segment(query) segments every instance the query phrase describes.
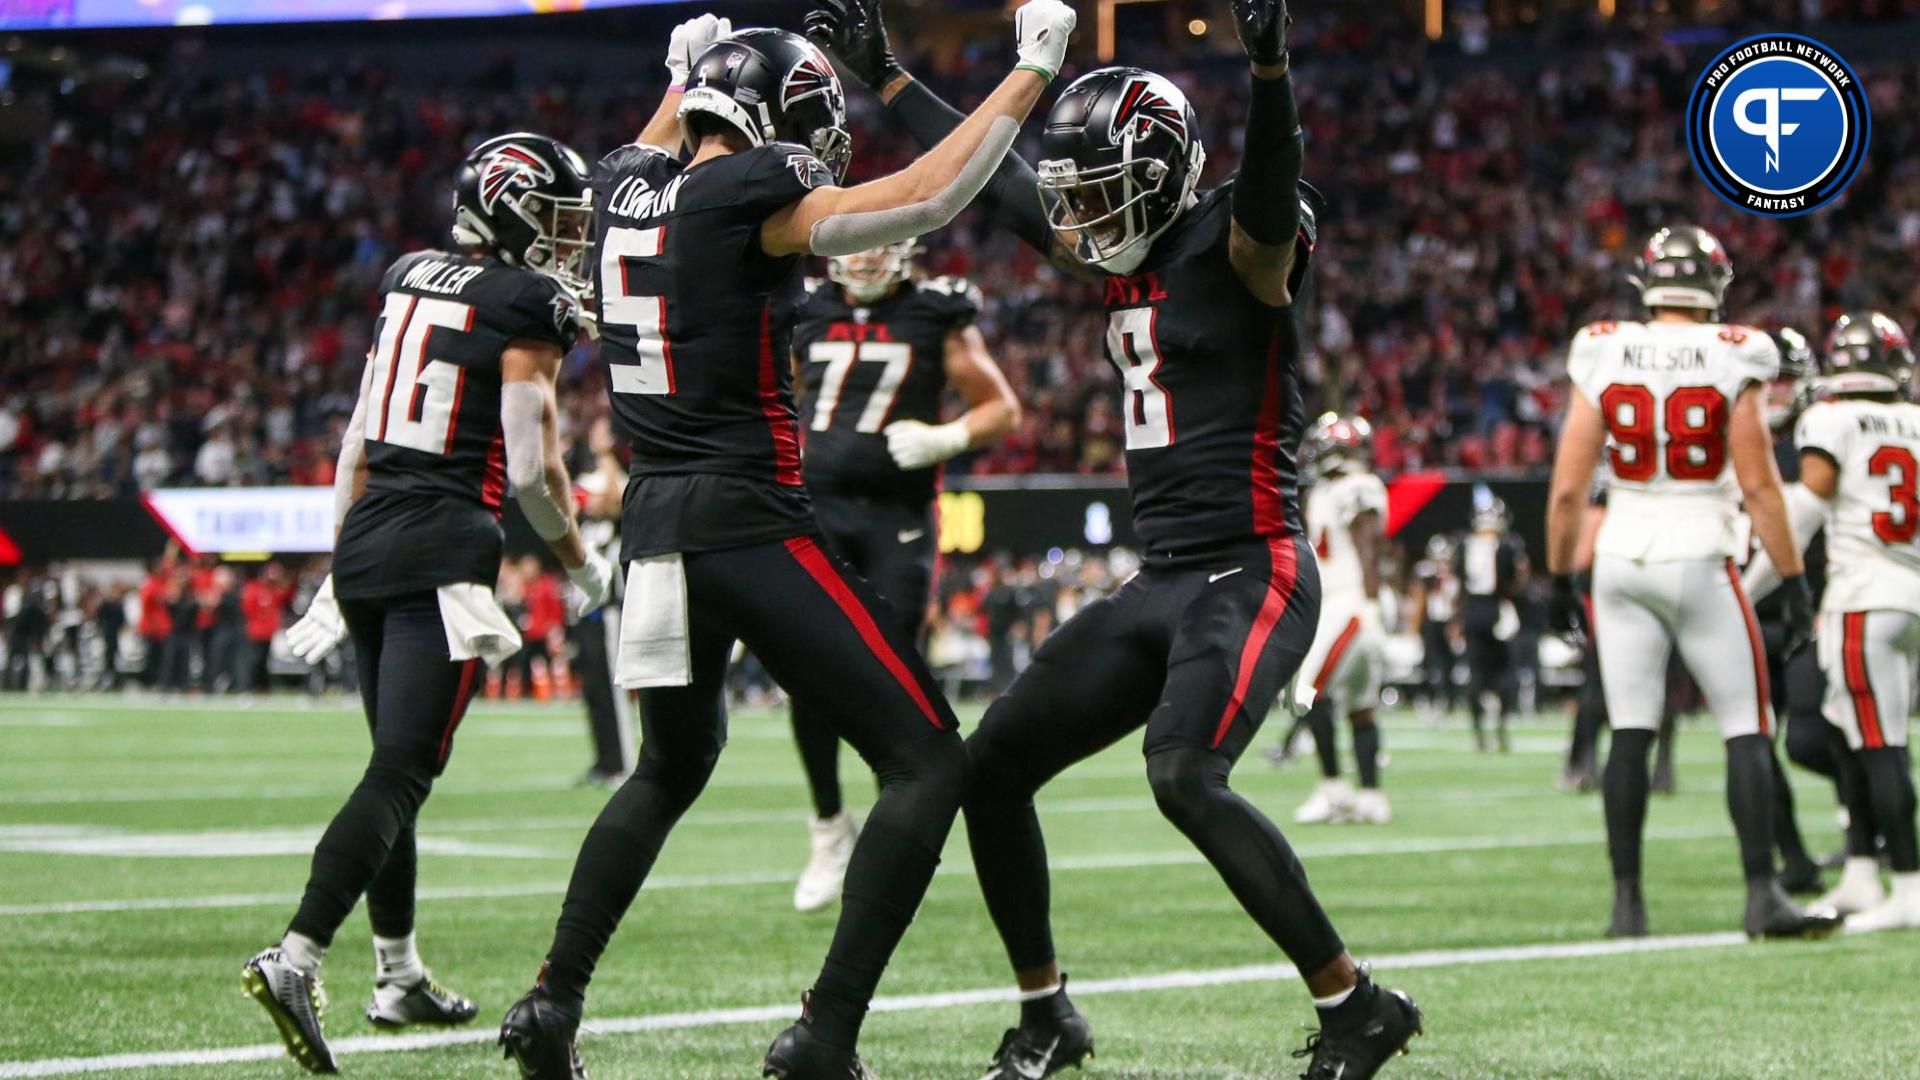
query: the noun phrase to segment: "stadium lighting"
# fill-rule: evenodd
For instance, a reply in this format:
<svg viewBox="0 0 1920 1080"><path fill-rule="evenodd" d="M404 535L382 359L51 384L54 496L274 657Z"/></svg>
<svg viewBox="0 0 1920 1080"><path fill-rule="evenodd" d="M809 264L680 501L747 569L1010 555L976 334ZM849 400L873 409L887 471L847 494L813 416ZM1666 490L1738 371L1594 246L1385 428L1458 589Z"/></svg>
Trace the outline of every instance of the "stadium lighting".
<svg viewBox="0 0 1920 1080"><path fill-rule="evenodd" d="M1425 34L1431 40L1438 40L1444 35L1444 0L1426 0L1425 9Z"/></svg>

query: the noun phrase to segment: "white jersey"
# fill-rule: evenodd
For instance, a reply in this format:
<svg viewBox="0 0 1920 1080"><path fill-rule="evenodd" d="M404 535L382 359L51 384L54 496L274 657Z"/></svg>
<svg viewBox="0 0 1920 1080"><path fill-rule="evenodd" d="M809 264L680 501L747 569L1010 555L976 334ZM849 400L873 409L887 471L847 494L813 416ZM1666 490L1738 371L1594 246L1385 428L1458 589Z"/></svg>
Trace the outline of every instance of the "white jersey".
<svg viewBox="0 0 1920 1080"><path fill-rule="evenodd" d="M1736 554L1740 493L1732 470L1728 436L1732 407L1748 386L1770 382L1778 371L1780 356L1770 335L1748 327L1710 323L1601 322L1586 327L1574 338L1567 369L1575 388L1595 405L1607 427L1611 479L1606 519L1596 539L1596 553L1646 562L1719 558Z"/></svg>
<svg viewBox="0 0 1920 1080"><path fill-rule="evenodd" d="M1363 514L1370 511L1381 516L1383 527L1387 508L1387 491L1382 481L1374 474L1362 472L1331 477L1313 486L1307 493L1304 510L1308 532L1318 559L1323 597L1345 604L1364 600L1364 576L1361 558L1352 536L1352 524ZM1323 601L1325 608L1334 605Z"/></svg>
<svg viewBox="0 0 1920 1080"><path fill-rule="evenodd" d="M1798 448L1828 456L1838 468L1837 490L1829 506L1826 527L1828 564L1822 609L1831 612L1894 610L1920 614L1920 404L1841 399L1813 404L1801 417L1796 434Z"/></svg>

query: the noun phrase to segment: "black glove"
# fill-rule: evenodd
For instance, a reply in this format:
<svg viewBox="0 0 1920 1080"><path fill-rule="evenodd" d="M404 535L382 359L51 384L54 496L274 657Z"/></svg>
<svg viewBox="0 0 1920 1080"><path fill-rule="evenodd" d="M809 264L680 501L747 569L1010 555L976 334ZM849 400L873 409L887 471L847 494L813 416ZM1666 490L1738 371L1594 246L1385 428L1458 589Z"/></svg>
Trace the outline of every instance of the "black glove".
<svg viewBox="0 0 1920 1080"><path fill-rule="evenodd" d="M1804 574L1784 578L1778 590L1780 599L1779 618L1786 631L1783 647L1784 656L1790 658L1812 641L1815 605L1810 586Z"/></svg>
<svg viewBox="0 0 1920 1080"><path fill-rule="evenodd" d="M834 53L853 75L870 88L877 90L895 76L905 72L891 50L881 10L881 0L816 0L816 7L805 18L806 35L818 44Z"/></svg>
<svg viewBox="0 0 1920 1080"><path fill-rule="evenodd" d="M1561 574L1553 576L1548 608L1549 629L1566 637L1575 646L1582 646L1591 635L1587 610L1578 585L1573 575Z"/></svg>
<svg viewBox="0 0 1920 1080"><path fill-rule="evenodd" d="M1286 57L1285 36L1291 21L1285 0L1233 0L1236 29L1243 45L1252 63L1263 66L1279 65Z"/></svg>

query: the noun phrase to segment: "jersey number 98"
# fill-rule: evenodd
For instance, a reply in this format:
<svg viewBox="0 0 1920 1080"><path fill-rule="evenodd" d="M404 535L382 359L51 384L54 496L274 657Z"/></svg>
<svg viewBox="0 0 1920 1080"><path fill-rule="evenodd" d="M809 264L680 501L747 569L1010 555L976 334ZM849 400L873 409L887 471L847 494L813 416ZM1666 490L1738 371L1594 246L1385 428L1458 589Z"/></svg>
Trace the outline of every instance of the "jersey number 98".
<svg viewBox="0 0 1920 1080"><path fill-rule="evenodd" d="M1661 471L1660 443L1663 428L1665 436L1664 465L1668 478L1684 481L1714 481L1725 471L1729 409L1725 396L1712 386L1680 387L1668 394L1663 409L1658 409L1654 392L1645 385L1619 384L1608 386L1599 403L1610 441L1609 452L1613 471L1619 479L1631 482L1653 481Z"/></svg>

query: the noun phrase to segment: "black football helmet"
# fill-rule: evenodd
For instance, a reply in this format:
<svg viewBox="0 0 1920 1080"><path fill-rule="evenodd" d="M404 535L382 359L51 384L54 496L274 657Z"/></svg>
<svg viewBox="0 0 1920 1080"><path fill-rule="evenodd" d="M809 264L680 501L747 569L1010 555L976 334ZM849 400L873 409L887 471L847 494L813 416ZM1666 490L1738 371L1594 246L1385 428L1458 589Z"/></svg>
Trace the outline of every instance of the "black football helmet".
<svg viewBox="0 0 1920 1080"><path fill-rule="evenodd" d="M544 135L521 132L494 137L474 148L462 162L455 180L453 239L460 245L490 249L506 262L552 275L583 298L591 293L592 210L588 167L579 154L564 144Z"/></svg>
<svg viewBox="0 0 1920 1080"><path fill-rule="evenodd" d="M1329 411L1320 417L1303 438L1300 456L1303 473L1316 483L1332 476L1355 470L1364 471L1371 466L1373 454L1371 425L1359 415L1345 416Z"/></svg>
<svg viewBox="0 0 1920 1080"><path fill-rule="evenodd" d="M1649 308L1682 308L1718 313L1722 308L1726 291L1734 276L1733 265L1722 244L1714 235L1697 226L1683 225L1662 228L1649 238L1628 280L1640 290L1643 303Z"/></svg>
<svg viewBox="0 0 1920 1080"><path fill-rule="evenodd" d="M694 60L678 115L684 128L695 114L711 115L739 132L755 147L774 142L788 142L807 147L838 179L843 179L851 159L852 139L847 129L845 96L837 74L823 52L805 37L779 29L759 28L740 31L714 42ZM689 131L688 143L696 142Z"/></svg>
<svg viewBox="0 0 1920 1080"><path fill-rule="evenodd" d="M1901 326L1890 317L1878 311L1859 311L1843 315L1834 325L1829 335L1822 366L1822 389L1833 394L1874 394L1895 393L1904 398L1909 396L1914 373L1915 362L1910 340Z"/></svg>
<svg viewBox="0 0 1920 1080"><path fill-rule="evenodd" d="M1045 123L1037 172L1050 223L1083 261L1114 273L1130 273L1143 262L1152 244L1191 204L1206 159L1194 111L1181 90L1165 77L1137 68L1107 66L1076 79L1055 102Z"/></svg>
<svg viewBox="0 0 1920 1080"><path fill-rule="evenodd" d="M1791 327L1781 327L1770 334L1779 352L1781 361L1778 373L1768 391L1767 416L1770 426L1775 432L1783 431L1793 425L1809 400L1810 381L1817 372L1813 351L1804 335Z"/></svg>

